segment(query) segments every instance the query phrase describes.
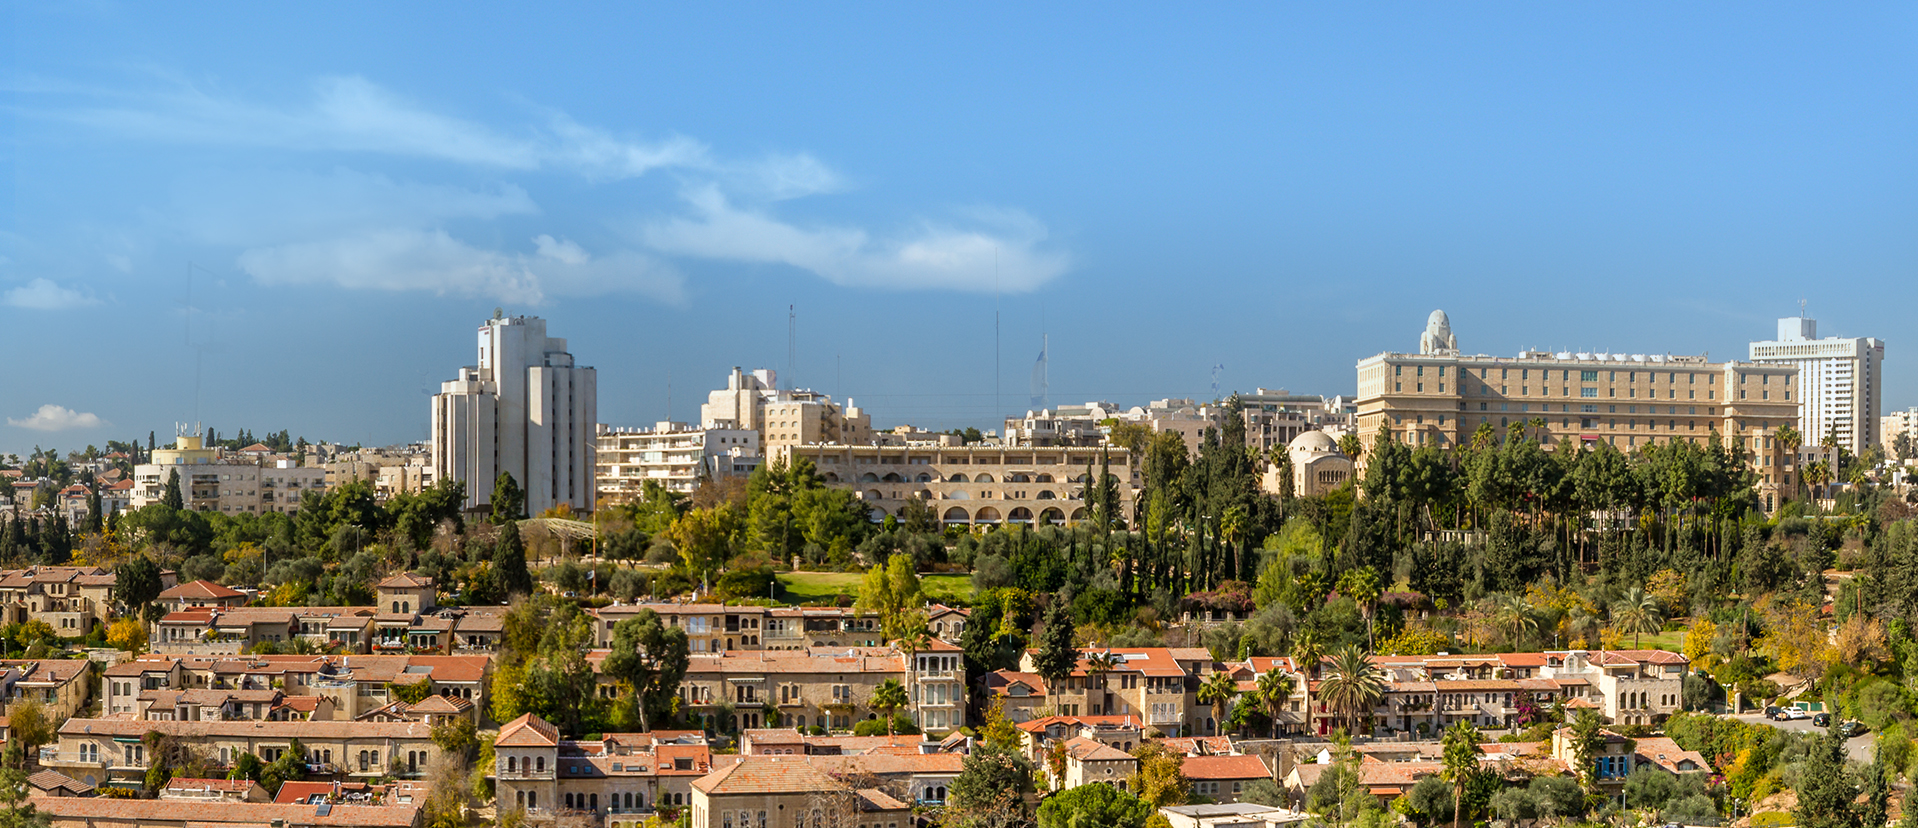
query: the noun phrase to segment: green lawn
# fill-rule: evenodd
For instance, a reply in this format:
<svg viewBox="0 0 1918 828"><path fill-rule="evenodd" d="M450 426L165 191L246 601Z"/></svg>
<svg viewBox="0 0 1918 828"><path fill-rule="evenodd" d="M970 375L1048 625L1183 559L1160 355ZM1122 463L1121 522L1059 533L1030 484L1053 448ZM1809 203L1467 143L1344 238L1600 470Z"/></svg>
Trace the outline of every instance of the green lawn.
<svg viewBox="0 0 1918 828"><path fill-rule="evenodd" d="M792 572L778 574L782 600L796 604L827 602L842 594L856 597L863 578L860 573ZM924 576L921 581L923 590L935 601L946 602L970 599L972 592L970 574L943 574Z"/></svg>
<svg viewBox="0 0 1918 828"><path fill-rule="evenodd" d="M1664 631L1656 635L1645 635L1641 637L1642 643L1642 648L1664 650L1672 652L1683 652L1684 641L1689 629L1682 629ZM1621 647L1634 647L1632 635L1624 635L1621 641Z"/></svg>

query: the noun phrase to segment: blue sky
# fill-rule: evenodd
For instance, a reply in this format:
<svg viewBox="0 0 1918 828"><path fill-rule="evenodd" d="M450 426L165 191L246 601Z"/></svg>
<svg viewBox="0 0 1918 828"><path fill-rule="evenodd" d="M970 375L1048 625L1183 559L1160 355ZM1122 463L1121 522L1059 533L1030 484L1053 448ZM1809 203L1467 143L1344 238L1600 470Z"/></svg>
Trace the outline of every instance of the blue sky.
<svg viewBox="0 0 1918 828"><path fill-rule="evenodd" d="M858 400L880 425L985 426L1025 406L1031 361L1049 333L1053 401L1207 396L1214 364L1223 389L1351 393L1357 358L1412 347L1430 309L1445 308L1467 350L1505 354L1535 348L1740 355L1805 300L1824 333L1885 338L1890 407L1918 405L1918 365L1904 335L1918 291L1916 12L1910 5L1220 5L1201 8L728 4L714 8L373 4L195 6L195 14L101 2L0 11L0 321L11 347L0 363L0 452L167 433L178 419L373 444L425 438L428 393L473 358L472 329L495 308L541 315L600 376L601 421L622 425L688 417L731 365L787 367L787 306L798 312L797 382Z"/></svg>

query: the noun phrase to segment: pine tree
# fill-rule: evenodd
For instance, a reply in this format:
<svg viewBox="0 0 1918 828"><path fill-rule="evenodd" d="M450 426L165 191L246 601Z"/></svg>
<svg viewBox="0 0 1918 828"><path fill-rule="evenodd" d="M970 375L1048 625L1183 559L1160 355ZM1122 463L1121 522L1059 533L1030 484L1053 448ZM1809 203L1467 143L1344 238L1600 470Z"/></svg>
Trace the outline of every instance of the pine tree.
<svg viewBox="0 0 1918 828"><path fill-rule="evenodd" d="M1800 828L1860 828L1859 815L1851 805L1859 792L1845 766L1844 743L1834 720L1832 728L1818 738L1807 754L1798 792L1798 799L1794 814Z"/></svg>
<svg viewBox="0 0 1918 828"><path fill-rule="evenodd" d="M170 470L162 500L163 504L174 511L184 508L184 502L181 490L178 470Z"/></svg>

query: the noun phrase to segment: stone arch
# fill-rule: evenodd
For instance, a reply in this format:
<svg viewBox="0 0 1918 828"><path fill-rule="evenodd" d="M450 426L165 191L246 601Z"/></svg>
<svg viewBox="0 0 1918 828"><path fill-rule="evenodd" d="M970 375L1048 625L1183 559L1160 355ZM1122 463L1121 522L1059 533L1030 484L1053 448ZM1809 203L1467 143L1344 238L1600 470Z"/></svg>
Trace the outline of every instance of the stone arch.
<svg viewBox="0 0 1918 828"><path fill-rule="evenodd" d="M1080 521L1086 519L1087 513L1085 507L1080 507L1075 509L1074 509L1070 516L1070 520L1075 521Z"/></svg>
<svg viewBox="0 0 1918 828"><path fill-rule="evenodd" d="M882 478L882 482L903 482L903 478L899 474L890 472Z"/></svg>
<svg viewBox="0 0 1918 828"><path fill-rule="evenodd" d="M922 489L915 493L915 497L919 499L928 501L933 499L933 494L928 490Z"/></svg>
<svg viewBox="0 0 1918 828"><path fill-rule="evenodd" d="M914 482L925 483L932 482L933 478L930 474L922 472L914 478Z"/></svg>
<svg viewBox="0 0 1918 828"><path fill-rule="evenodd" d="M962 473L955 473L947 477L947 482L956 483L964 483L969 482L966 474Z"/></svg>
<svg viewBox="0 0 1918 828"><path fill-rule="evenodd" d="M882 497L881 493L876 490L869 490L864 494L864 499L871 501L875 501L881 499Z"/></svg>
<svg viewBox="0 0 1918 828"><path fill-rule="evenodd" d="M962 490L955 490L946 494L946 499L953 500L965 500L970 499L970 495Z"/></svg>
<svg viewBox="0 0 1918 828"><path fill-rule="evenodd" d="M1033 514L1030 509L1022 506L1013 508L1007 516L1007 520L1011 522L1030 522L1033 518Z"/></svg>
<svg viewBox="0 0 1918 828"><path fill-rule="evenodd" d="M977 510L975 514L975 521L982 523L995 523L1001 520L1001 513L995 508L988 505Z"/></svg>
<svg viewBox="0 0 1918 828"><path fill-rule="evenodd" d="M1015 472L1006 476L1004 482L1013 483L1022 483L1031 482L1031 478L1027 475L1023 473Z"/></svg>
<svg viewBox="0 0 1918 828"><path fill-rule="evenodd" d="M868 514L871 521L877 523L882 523L889 514L885 509L878 506L873 506L869 508Z"/></svg>
<svg viewBox="0 0 1918 828"><path fill-rule="evenodd" d="M949 523L965 523L970 522L970 518L965 509L958 507L953 507L946 510L943 516L943 521Z"/></svg>
<svg viewBox="0 0 1918 828"><path fill-rule="evenodd" d="M1050 483L1055 481L1052 475L1048 473L1039 473L1034 476L1033 482L1044 483Z"/></svg>
<svg viewBox="0 0 1918 828"><path fill-rule="evenodd" d="M830 483L834 483L841 482L836 472L827 472L823 477L824 481Z"/></svg>
<svg viewBox="0 0 1918 828"><path fill-rule="evenodd" d="M1055 493L1050 490L1041 490L1036 497L1037 500L1052 500L1056 499Z"/></svg>
<svg viewBox="0 0 1918 828"><path fill-rule="evenodd" d="M1043 509L1039 516L1040 522L1046 524L1055 524L1062 523L1065 518L1064 514L1058 507L1048 507Z"/></svg>
<svg viewBox="0 0 1918 828"><path fill-rule="evenodd" d="M982 472L978 474L974 477L974 482L983 483L991 483L996 481L991 474Z"/></svg>
<svg viewBox="0 0 1918 828"><path fill-rule="evenodd" d="M867 472L859 478L859 482L865 483L868 482L879 482L879 477L875 474L871 472Z"/></svg>

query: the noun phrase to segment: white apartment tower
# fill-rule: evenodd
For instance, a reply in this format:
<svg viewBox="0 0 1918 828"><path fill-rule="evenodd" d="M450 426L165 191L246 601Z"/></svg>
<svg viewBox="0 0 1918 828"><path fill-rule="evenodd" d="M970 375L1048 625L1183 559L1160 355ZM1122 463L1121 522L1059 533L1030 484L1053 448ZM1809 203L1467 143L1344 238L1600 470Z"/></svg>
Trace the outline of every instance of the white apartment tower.
<svg viewBox="0 0 1918 828"><path fill-rule="evenodd" d="M529 516L566 502L576 511L591 512L595 506L594 449L596 426L596 371L590 367L577 367L564 339L547 337L546 321L537 317L494 317L478 328L478 365L461 368L457 379L442 384L441 392L432 398L432 464L437 477L465 482L467 508L489 502L498 474L510 473L523 489Z"/></svg>
<svg viewBox="0 0 1918 828"><path fill-rule="evenodd" d="M1828 433L1835 432L1840 446L1857 455L1878 442L1882 401L1882 368L1884 342L1873 338L1817 338L1816 320L1800 317L1779 319L1777 340L1750 343L1750 357L1753 362L1797 365L1798 373L1802 450L1816 451Z"/></svg>

